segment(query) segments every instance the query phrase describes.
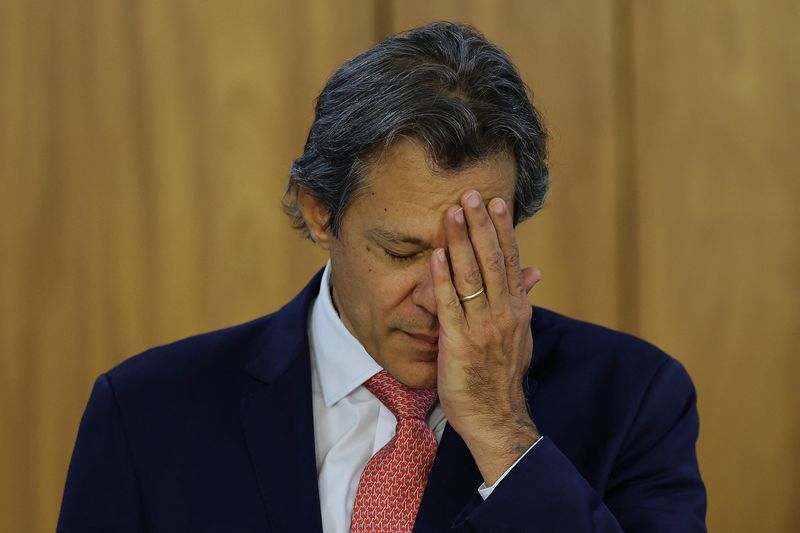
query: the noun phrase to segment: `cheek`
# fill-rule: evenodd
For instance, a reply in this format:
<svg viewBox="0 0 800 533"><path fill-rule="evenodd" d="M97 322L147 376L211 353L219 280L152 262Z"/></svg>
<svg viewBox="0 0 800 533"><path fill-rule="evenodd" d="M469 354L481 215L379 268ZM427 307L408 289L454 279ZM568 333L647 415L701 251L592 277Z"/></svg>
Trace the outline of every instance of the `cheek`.
<svg viewBox="0 0 800 533"><path fill-rule="evenodd" d="M368 244L362 247L362 253L359 259L361 263L361 271L365 274L365 278L368 286L382 289L381 294L397 294L403 287L413 283L413 275L410 271L411 269L405 267L400 263L395 263L377 247Z"/></svg>
<svg viewBox="0 0 800 533"><path fill-rule="evenodd" d="M367 294L370 301L367 305L379 311L381 315L394 317L407 314L413 305L411 297L416 286L418 278L414 268L402 267L377 262L366 267L366 282L362 288L362 294Z"/></svg>
<svg viewBox="0 0 800 533"><path fill-rule="evenodd" d="M414 292L423 287L425 283L425 275L427 272L427 264L423 261L410 265L393 269L388 276L388 280L386 286L387 299L390 303L394 314L406 318L415 317L420 314L420 309L415 302Z"/></svg>
<svg viewBox="0 0 800 533"><path fill-rule="evenodd" d="M348 278L347 285L352 299L350 304L359 309L362 321L372 322L376 325L386 320L392 321L392 317L403 316L412 311L406 309L407 304L411 308L411 296L419 281L424 261L407 265L392 262L389 258L382 257L383 252L375 245L362 243L361 246L338 250L340 264L346 265L345 271ZM381 316L385 320L378 320Z"/></svg>
<svg viewBox="0 0 800 533"><path fill-rule="evenodd" d="M369 291L373 301L372 306L381 308L384 313L396 313L413 289L413 285L408 278L396 270L390 270L387 272L382 272L373 267L373 272L369 274L368 281Z"/></svg>

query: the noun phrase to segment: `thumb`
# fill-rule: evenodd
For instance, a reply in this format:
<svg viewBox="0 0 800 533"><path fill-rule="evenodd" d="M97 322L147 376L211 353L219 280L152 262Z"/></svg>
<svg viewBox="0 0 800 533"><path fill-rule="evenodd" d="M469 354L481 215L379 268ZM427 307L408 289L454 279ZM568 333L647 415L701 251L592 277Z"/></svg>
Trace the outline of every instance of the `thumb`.
<svg viewBox="0 0 800 533"><path fill-rule="evenodd" d="M534 267L527 267L522 270L523 285L526 293L530 293L532 289L542 278L542 272L538 268Z"/></svg>

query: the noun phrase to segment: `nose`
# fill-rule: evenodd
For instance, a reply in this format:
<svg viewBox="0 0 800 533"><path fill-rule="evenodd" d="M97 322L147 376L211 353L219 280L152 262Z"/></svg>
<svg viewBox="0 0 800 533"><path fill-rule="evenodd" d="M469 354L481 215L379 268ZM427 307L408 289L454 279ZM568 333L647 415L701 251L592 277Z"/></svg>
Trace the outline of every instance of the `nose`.
<svg viewBox="0 0 800 533"><path fill-rule="evenodd" d="M424 309L434 317L436 317L436 302L430 265L427 261L420 269L418 276L418 281L412 293L412 300L414 304Z"/></svg>

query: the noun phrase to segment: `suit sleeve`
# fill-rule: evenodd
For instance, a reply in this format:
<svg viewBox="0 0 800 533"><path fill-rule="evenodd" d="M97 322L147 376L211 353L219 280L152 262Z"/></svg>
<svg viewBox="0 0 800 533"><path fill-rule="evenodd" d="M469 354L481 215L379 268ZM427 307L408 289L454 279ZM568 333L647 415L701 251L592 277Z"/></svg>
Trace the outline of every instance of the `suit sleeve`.
<svg viewBox="0 0 800 533"><path fill-rule="evenodd" d="M57 529L58 533L88 532L101 531L111 533L139 533L145 531L140 494L127 439L118 406L110 380L107 375L102 375L97 380L82 419L67 478Z"/></svg>
<svg viewBox="0 0 800 533"><path fill-rule="evenodd" d="M706 495L696 460L695 445L698 434L698 421L695 392L688 375L680 364L671 359L662 365L653 378L640 404L635 418L613 467L606 490L601 495L591 486L551 439L545 437L508 474L485 502L476 496L455 520L452 530L460 532L493 532L569 533L592 532L663 533L679 531L684 533L705 532Z"/></svg>

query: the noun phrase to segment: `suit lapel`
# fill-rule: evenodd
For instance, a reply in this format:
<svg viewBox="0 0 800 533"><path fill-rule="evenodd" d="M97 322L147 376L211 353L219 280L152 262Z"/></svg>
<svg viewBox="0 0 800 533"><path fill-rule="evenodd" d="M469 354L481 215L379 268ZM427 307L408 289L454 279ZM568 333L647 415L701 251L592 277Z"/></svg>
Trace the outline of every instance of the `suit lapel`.
<svg viewBox="0 0 800 533"><path fill-rule="evenodd" d="M309 307L318 291L320 275L317 275L301 294L272 317L265 329L258 353L252 355L244 369L241 392L240 414L243 431L271 530L276 531L300 531L314 533L322 531L315 455L310 361L307 333L307 319Z"/></svg>
<svg viewBox="0 0 800 533"><path fill-rule="evenodd" d="M447 424L441 439L415 522L414 533L449 531L453 520L477 493L477 489L482 481L482 477L463 439Z"/></svg>

